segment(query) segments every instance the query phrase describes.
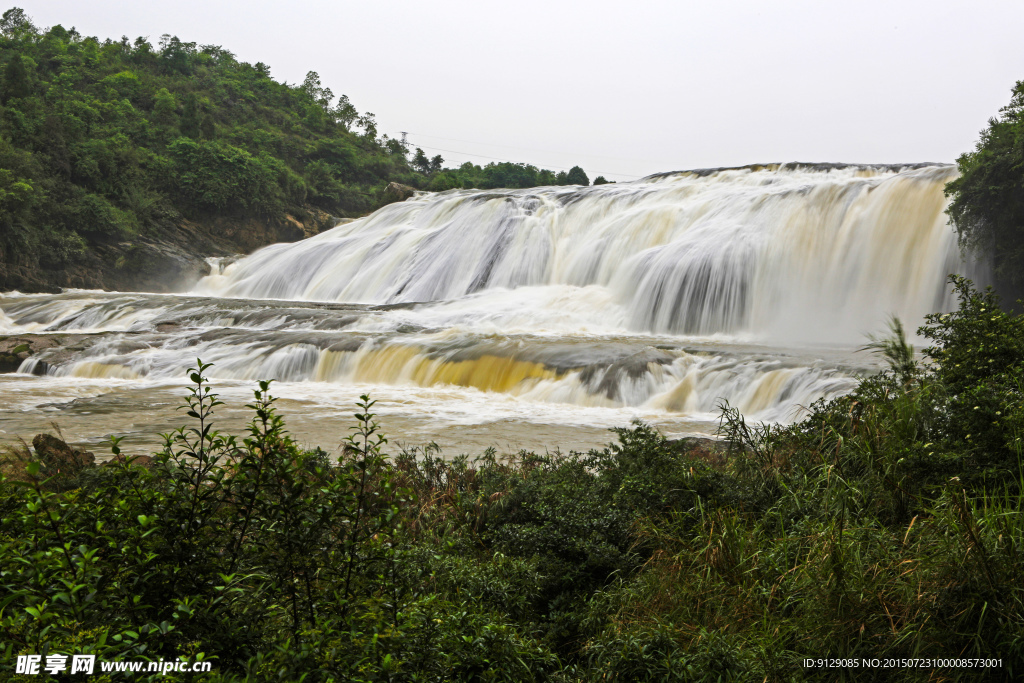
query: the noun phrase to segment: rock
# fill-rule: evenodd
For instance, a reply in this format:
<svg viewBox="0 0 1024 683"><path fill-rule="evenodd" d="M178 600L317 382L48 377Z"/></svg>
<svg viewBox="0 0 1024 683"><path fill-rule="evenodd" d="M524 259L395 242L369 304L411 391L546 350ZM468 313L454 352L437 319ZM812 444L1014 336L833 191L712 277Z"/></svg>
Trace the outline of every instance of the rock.
<svg viewBox="0 0 1024 683"><path fill-rule="evenodd" d="M0 373L12 373L18 371L23 361L42 350L59 346L59 342L55 337L47 335L16 335L14 336L0 337Z"/></svg>
<svg viewBox="0 0 1024 683"><path fill-rule="evenodd" d="M43 463L51 474L58 474L74 476L84 469L95 465L95 458L94 453L73 448L62 440L50 434L39 434L33 439L32 444L37 456Z"/></svg>
<svg viewBox="0 0 1024 683"><path fill-rule="evenodd" d="M97 241L72 258L57 262L43 249L12 251L0 239L0 292L16 290L27 293L60 293L63 288L103 289L116 291L169 292L188 291L202 277L211 273L206 258L246 254L273 243L299 241L335 227L342 220L318 207L305 204L296 207L284 217L272 218L241 215L208 215L190 219L170 214L157 218L144 234L125 241ZM392 183L393 202L402 200L416 192L414 188Z"/></svg>
<svg viewBox="0 0 1024 683"><path fill-rule="evenodd" d="M25 358L21 354L7 353L0 353L0 373L10 373L17 372L22 362Z"/></svg>
<svg viewBox="0 0 1024 683"><path fill-rule="evenodd" d="M325 211L312 207L306 207L307 218L303 223L304 238L310 237L330 229L346 221L330 214Z"/></svg>
<svg viewBox="0 0 1024 683"><path fill-rule="evenodd" d="M390 182L385 189L382 197L385 204L403 201L415 195L417 191L415 188L395 182Z"/></svg>
<svg viewBox="0 0 1024 683"><path fill-rule="evenodd" d="M148 289L156 291L187 291L201 278L210 273L210 266L204 259L180 246L169 242L153 240L140 240L133 243L122 243L118 245L122 250L121 255L116 259L115 278L124 278L132 284L142 284Z"/></svg>
<svg viewBox="0 0 1024 683"><path fill-rule="evenodd" d="M48 281L50 275L34 265L6 262L5 255L0 251L0 291L19 291L25 293L47 293L56 294L62 291L60 286Z"/></svg>
<svg viewBox="0 0 1024 683"><path fill-rule="evenodd" d="M79 353L93 343L89 335L59 333L0 336L0 373L18 371L23 361L30 358L34 360L25 371L37 375L45 375L52 364L41 359L41 355L57 364Z"/></svg>
<svg viewBox="0 0 1024 683"><path fill-rule="evenodd" d="M48 374L51 367L46 361L38 360L31 367L28 371L35 376L45 376Z"/></svg>

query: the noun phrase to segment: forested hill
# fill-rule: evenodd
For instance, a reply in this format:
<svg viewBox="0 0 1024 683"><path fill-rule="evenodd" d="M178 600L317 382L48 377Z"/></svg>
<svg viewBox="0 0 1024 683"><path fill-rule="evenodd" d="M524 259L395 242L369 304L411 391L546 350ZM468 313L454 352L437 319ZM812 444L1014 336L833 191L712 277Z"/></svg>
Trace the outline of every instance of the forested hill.
<svg viewBox="0 0 1024 683"><path fill-rule="evenodd" d="M99 40L62 27L37 28L20 8L6 11L0 25L0 290L48 290L59 286L147 289L175 288L205 269L201 256L250 250L271 242L300 239L334 224L335 218L361 216L388 201L385 189L391 181L422 189L512 186L588 181L581 169L571 177L518 164L465 165L458 169L443 169L441 157L412 156L400 141L379 135L372 113L360 114L345 95L336 99L314 71L297 87L273 80L268 65L240 62L225 48L187 42L165 35L156 47L145 39Z"/></svg>

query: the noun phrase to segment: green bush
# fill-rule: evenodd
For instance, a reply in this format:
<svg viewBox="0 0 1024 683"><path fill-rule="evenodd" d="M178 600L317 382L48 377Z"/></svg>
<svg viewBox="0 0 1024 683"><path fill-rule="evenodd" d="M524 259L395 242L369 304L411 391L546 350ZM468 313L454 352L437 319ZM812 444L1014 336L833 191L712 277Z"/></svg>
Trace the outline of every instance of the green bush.
<svg viewBox="0 0 1024 683"><path fill-rule="evenodd" d="M933 344L919 363L895 324L893 337L871 345L891 362L891 370L864 379L850 396L813 405L807 419L789 427L751 423L724 405L721 431L727 443L715 452L666 440L647 425L615 430L618 443L589 453L441 458L435 446L390 457L366 396L355 416L357 427L339 459L295 445L275 409L269 382L261 382L250 405L254 417L243 437L220 434L211 425L219 401L207 384L202 363L193 371L187 409L191 424L171 434L150 468L126 461L70 472L23 449L0 457L0 633L8 655L93 652L105 659L209 658L216 666L212 680L494 681L657 680L1016 680L1024 671L1024 518L1018 434L1020 393L1015 383L1020 319L1000 312L992 296L955 279L961 307L954 313L931 317L922 331ZM987 668L808 669L801 660L817 658L996 658L1001 665ZM970 423L979 385L1001 421Z"/></svg>
<svg viewBox="0 0 1024 683"><path fill-rule="evenodd" d="M241 211L252 210L263 214L276 215L282 208L283 191L276 180L283 171L271 156L253 156L243 149L217 141L200 141L182 137L169 144L168 151L176 166L176 183L183 196L196 208L211 211Z"/></svg>

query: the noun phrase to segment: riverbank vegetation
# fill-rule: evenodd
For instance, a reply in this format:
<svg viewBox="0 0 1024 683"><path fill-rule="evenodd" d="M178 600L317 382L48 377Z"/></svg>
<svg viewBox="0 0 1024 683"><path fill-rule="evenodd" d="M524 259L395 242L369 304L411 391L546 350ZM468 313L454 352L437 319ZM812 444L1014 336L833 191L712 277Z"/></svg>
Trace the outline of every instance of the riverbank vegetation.
<svg viewBox="0 0 1024 683"><path fill-rule="evenodd" d="M957 161L960 176L946 187L946 193L951 199L948 213L957 230L963 247L991 256L997 288L1011 303L1024 296L1024 81L1018 81L1013 89L1010 103L1000 110L999 115L990 119L974 150L961 155Z"/></svg>
<svg viewBox="0 0 1024 683"><path fill-rule="evenodd" d="M205 658L215 663L212 680L401 681L469 680L550 681L1014 680L1024 674L1024 469L1024 318L1001 311L995 296L954 278L959 310L929 317L920 333L932 343L920 364L896 325L892 336L871 346L890 360L890 370L866 379L848 396L812 406L807 419L788 427L751 424L723 405L721 445L668 441L645 424L616 430L617 444L587 453L441 458L435 450L391 453L365 396L340 458L295 444L275 408L269 381L255 389L249 433L232 437L215 431L217 400L201 364L191 372L187 427L166 436L166 447L150 461L122 456L97 468L51 448L8 452L0 494L0 630L6 654L94 653L103 659ZM855 659L857 667L804 668L804 658ZM868 662L924 658L948 663L871 668Z"/></svg>
<svg viewBox="0 0 1024 683"><path fill-rule="evenodd" d="M150 260L168 260L166 245L139 253L140 244L163 240L198 257L250 250L272 242L298 239L334 225L334 218L366 215L387 201L385 189L391 181L419 189L526 187L542 184L589 183L581 169L557 173L522 164L470 164L446 170L440 155L428 160L420 149L413 157L399 140L380 134L373 113L359 112L346 95L337 96L311 71L300 85L276 81L267 64L239 62L229 50L164 36L155 45L145 38L98 39L61 26L39 29L21 9L10 9L0 19L0 290L31 287L36 279L53 286L121 287L146 281L128 272Z"/></svg>

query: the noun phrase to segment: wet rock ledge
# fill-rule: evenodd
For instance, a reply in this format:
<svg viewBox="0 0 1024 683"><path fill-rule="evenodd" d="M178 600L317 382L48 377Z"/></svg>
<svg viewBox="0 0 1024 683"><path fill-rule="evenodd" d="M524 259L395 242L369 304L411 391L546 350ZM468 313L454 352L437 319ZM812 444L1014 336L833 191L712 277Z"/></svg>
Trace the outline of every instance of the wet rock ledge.
<svg viewBox="0 0 1024 683"><path fill-rule="evenodd" d="M66 335L15 335L11 336L0 336L0 373L10 373L17 372L23 362L30 357L46 349L63 346ZM45 364L39 364L35 370L35 374L45 374Z"/></svg>

